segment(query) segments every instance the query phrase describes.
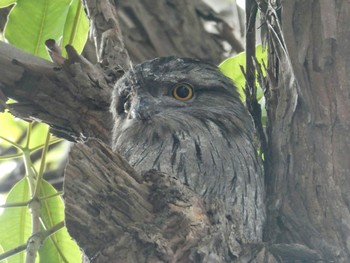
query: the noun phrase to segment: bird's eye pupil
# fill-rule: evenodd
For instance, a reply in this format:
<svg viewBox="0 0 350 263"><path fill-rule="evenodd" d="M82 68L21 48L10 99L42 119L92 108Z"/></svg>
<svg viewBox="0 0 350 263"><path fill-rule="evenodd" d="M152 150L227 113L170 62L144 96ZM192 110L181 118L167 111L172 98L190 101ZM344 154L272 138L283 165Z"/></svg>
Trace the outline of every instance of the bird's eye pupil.
<svg viewBox="0 0 350 263"><path fill-rule="evenodd" d="M188 87L184 86L181 86L177 88L176 93L179 97L184 98L186 98L189 94L190 91L189 91Z"/></svg>
<svg viewBox="0 0 350 263"><path fill-rule="evenodd" d="M186 101L192 98L193 96L193 91L192 86L186 83L182 83L175 86L173 90L173 95L177 100Z"/></svg>

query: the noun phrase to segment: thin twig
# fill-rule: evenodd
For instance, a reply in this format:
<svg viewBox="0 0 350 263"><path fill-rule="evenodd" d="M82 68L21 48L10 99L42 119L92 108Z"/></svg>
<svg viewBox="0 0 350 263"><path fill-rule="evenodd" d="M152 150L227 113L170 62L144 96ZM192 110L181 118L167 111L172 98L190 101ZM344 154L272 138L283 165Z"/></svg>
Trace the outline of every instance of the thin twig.
<svg viewBox="0 0 350 263"><path fill-rule="evenodd" d="M0 208L5 208L16 207L20 207L27 206L29 202L27 201L25 202L21 202L9 203L1 205L0 204Z"/></svg>
<svg viewBox="0 0 350 263"><path fill-rule="evenodd" d="M27 248L27 244L23 244L19 246L6 252L2 254L0 254L0 261L5 259L9 257L14 255L23 251Z"/></svg>

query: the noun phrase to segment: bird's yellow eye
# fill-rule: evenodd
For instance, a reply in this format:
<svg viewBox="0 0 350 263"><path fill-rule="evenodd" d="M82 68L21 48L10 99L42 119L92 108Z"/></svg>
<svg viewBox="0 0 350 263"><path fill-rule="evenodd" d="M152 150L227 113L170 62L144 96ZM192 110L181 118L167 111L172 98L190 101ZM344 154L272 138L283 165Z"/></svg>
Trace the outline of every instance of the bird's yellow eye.
<svg viewBox="0 0 350 263"><path fill-rule="evenodd" d="M181 101L186 101L190 100L193 96L193 89L191 85L187 83L179 83L173 88L173 92L172 93L174 98Z"/></svg>

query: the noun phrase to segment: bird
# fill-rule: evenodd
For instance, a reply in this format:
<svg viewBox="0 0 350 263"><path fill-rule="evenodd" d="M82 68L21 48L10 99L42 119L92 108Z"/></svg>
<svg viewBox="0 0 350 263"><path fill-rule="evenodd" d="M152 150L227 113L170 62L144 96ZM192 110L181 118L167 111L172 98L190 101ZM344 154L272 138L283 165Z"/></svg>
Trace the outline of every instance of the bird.
<svg viewBox="0 0 350 263"><path fill-rule="evenodd" d="M120 154L140 173L152 169L168 174L176 178L203 198L208 214L220 211L222 216L213 219L213 223L223 223L228 220L238 242L257 242L262 240L262 232L265 219L263 174L253 120L243 103L232 80L223 75L217 66L193 58L161 57L135 65L116 82L112 93L111 110L113 118L112 149Z"/></svg>

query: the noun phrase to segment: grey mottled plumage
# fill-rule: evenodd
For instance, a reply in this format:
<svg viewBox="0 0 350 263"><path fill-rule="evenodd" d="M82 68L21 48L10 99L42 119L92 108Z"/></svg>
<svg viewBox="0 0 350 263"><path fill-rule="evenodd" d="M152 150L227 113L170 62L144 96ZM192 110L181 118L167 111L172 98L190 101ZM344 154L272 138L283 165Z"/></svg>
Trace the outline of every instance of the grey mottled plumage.
<svg viewBox="0 0 350 263"><path fill-rule="evenodd" d="M257 149L254 143L254 127L250 116L242 103L236 90L231 81L221 74L215 66L192 59L184 59L172 57L167 57L148 61L136 66L119 80L114 89L111 109L114 117L113 144L113 149L121 154L139 171L147 170L154 168L176 177L196 192L203 196L208 210L221 205L225 220L231 221L235 238L243 242L259 241L262 237L262 226L264 219L263 194L263 181L260 164L257 155ZM190 85L193 89L193 97L185 102L177 99L173 96L174 87L181 83L185 85Z"/></svg>

